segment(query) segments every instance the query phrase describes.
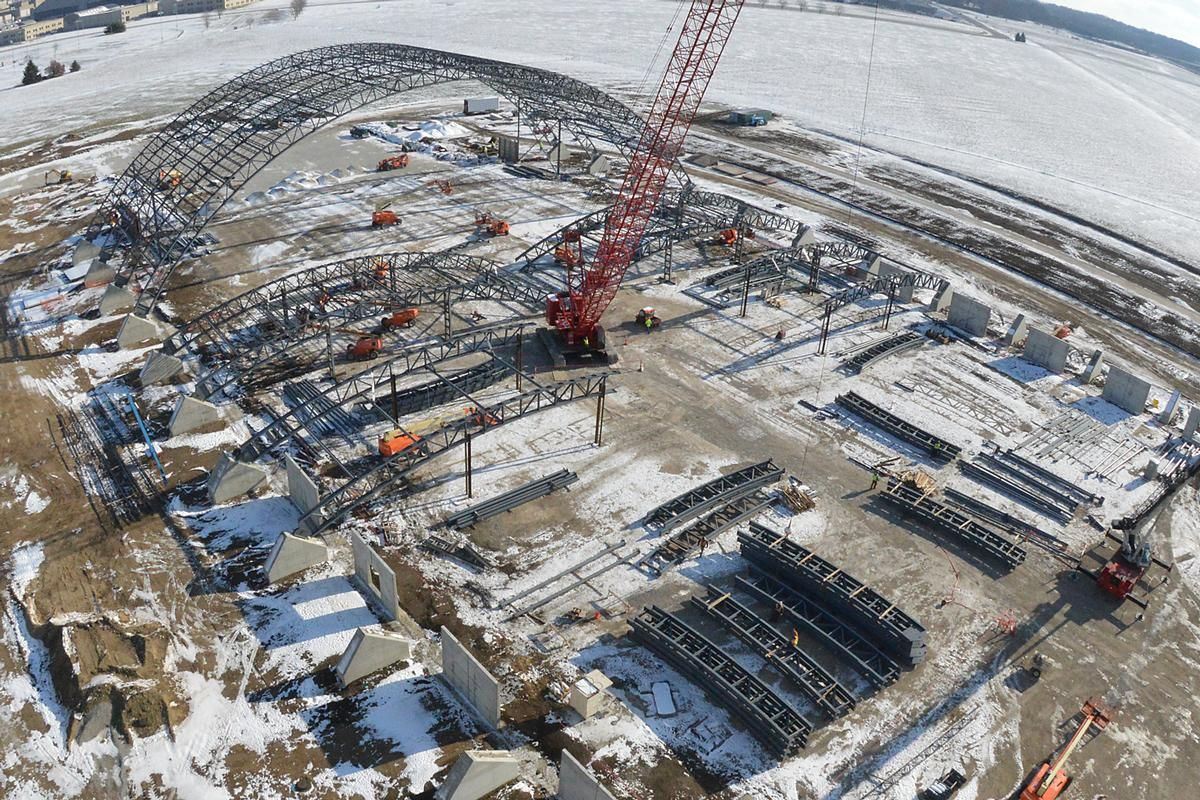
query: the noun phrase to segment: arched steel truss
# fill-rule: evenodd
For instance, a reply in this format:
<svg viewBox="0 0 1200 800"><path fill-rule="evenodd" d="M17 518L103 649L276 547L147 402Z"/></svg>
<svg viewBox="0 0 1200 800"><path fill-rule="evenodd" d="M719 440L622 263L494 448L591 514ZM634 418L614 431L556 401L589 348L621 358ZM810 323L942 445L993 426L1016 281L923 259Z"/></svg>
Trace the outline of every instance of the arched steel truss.
<svg viewBox="0 0 1200 800"><path fill-rule="evenodd" d="M300 439L303 428L311 429L346 406L365 401L372 401L385 389L390 389L398 379L471 353L494 350L515 345L525 333L525 325L513 325L471 331L431 345L405 348L359 372L342 378L305 402L295 404L286 414L278 415L264 428L256 432L235 452L238 461L252 462L286 441Z"/></svg>
<svg viewBox="0 0 1200 800"><path fill-rule="evenodd" d="M879 275L829 297L824 304L821 330L818 352L824 355L832 325L833 316L840 309L859 300L875 294L886 294L888 299L884 312L884 327L886 331L897 296L898 290L902 288L919 288L939 290L949 284L945 279L921 271L909 270L901 272Z"/></svg>
<svg viewBox="0 0 1200 800"><path fill-rule="evenodd" d="M473 438L530 414L568 402L605 393L608 373L599 373L539 386L478 410L476 414L465 415L421 437L415 445L390 458L372 456L347 465L353 473L328 492L323 492L317 505L301 517L298 530L316 535L340 523L348 514L389 494L398 487L417 469L433 459L455 448L469 437Z"/></svg>
<svg viewBox="0 0 1200 800"><path fill-rule="evenodd" d="M433 254L401 253L356 257L292 273L235 297L190 321L163 347L169 352L203 350L211 366L197 380L197 396L213 398L235 383L243 385L271 383L279 377L278 370L286 365L291 373L315 363L328 344L329 332L350 325L360 325L398 308L435 305L446 309L457 301L488 299L510 301L537 310L543 302L548 288L528 277L498 270L494 261L447 251ZM401 340L402 332L380 333L388 349ZM382 265L387 267L385 278L375 277ZM323 308L318 301L324 293L329 297Z"/></svg>
<svg viewBox="0 0 1200 800"><path fill-rule="evenodd" d="M582 143L604 140L626 154L637 144L644 122L635 112L608 95L580 81L549 71L476 57L390 43L369 43L333 46L299 52L262 65L227 82L196 102L160 131L134 159L101 204L89 227L88 238L103 242L101 258L107 261L117 249L124 250L116 266L118 285L126 285L136 293L135 314L146 315L158 301L174 268L187 254L197 236L219 210L255 174L292 144L347 112L394 94L447 81L477 80L518 103L522 119L556 123Z"/></svg>
<svg viewBox="0 0 1200 800"><path fill-rule="evenodd" d="M808 227L800 220L760 209L728 195L697 190L689 186L683 190L670 192L664 197L639 246L637 257L642 258L662 251L671 243L682 242L700 235L728 228L738 228L744 225L752 229L785 232L799 238ZM610 206L586 215L562 227L525 250L514 262L528 272L539 259L552 254L568 232L577 232L588 242L597 243L611 208Z"/></svg>

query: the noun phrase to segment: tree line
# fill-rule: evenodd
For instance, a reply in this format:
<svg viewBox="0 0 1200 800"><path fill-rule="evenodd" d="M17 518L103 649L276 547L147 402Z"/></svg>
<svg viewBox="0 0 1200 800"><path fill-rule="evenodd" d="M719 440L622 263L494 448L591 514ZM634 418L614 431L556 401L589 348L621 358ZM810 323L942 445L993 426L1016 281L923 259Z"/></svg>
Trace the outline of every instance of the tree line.
<svg viewBox="0 0 1200 800"><path fill-rule="evenodd" d="M48 64L44 74L33 61L29 60L25 66L22 81L22 85L30 85L47 79L59 77L69 71L73 73L82 70L78 60L73 60L68 68L55 59Z"/></svg>

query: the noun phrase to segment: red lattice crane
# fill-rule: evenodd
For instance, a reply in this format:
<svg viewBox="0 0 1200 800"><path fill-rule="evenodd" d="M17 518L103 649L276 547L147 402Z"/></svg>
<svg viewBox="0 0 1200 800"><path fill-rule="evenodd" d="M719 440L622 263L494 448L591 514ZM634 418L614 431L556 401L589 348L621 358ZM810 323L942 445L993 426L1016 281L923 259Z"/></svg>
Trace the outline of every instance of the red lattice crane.
<svg viewBox="0 0 1200 800"><path fill-rule="evenodd" d="M603 349L603 329L597 324L616 293L662 195L672 165L678 155L745 0L693 0L615 203L606 220L603 236L594 258L587 264L568 265L567 290L547 299L546 322L563 333L568 348Z"/></svg>

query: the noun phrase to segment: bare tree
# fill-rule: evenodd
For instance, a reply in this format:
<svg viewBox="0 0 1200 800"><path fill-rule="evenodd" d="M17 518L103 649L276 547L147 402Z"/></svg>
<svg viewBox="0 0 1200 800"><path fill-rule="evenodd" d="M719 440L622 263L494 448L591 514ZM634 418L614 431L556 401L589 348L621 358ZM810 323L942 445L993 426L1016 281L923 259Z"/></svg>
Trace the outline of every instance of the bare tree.
<svg viewBox="0 0 1200 800"><path fill-rule="evenodd" d="M202 16L203 25L206 30L210 28L212 20L212 11L205 11Z"/></svg>
<svg viewBox="0 0 1200 800"><path fill-rule="evenodd" d="M53 78L61 76L65 74L66 68L62 63L56 60L52 60L48 66L46 72L47 77Z"/></svg>
<svg viewBox="0 0 1200 800"><path fill-rule="evenodd" d="M297 19L307 6L307 0L291 0L290 6L293 19Z"/></svg>

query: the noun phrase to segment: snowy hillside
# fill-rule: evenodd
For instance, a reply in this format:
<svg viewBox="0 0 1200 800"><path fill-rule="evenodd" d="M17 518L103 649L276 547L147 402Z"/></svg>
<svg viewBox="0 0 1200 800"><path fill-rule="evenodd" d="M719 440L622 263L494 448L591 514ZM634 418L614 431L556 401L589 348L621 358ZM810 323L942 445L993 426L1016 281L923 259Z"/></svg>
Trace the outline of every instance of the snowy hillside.
<svg viewBox="0 0 1200 800"><path fill-rule="evenodd" d="M932 21L883 13L876 27L870 18L750 6L743 17L708 96L714 103L767 106L801 125L857 140L870 70L870 89L865 108L866 143L969 174L1075 211L1188 259L1197 255L1188 230L1200 217L1200 146L1194 122L1200 118L1200 77L1162 63L1043 30L1031 31L1029 45L1013 43L1003 22L983 19L977 24ZM294 21L284 0L268 0L218 18L170 17L131 23L128 34L108 38L95 31L57 35L29 45L0 49L0 60L15 85L23 60L80 59L85 71L37 86L0 88L0 151L103 123L170 115L224 80L260 63L300 49L354 41L387 40L499 58L562 71L619 92L649 91L641 79L678 4L661 0L419 0L372 2L314 2Z"/></svg>

